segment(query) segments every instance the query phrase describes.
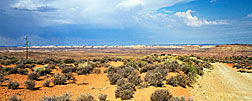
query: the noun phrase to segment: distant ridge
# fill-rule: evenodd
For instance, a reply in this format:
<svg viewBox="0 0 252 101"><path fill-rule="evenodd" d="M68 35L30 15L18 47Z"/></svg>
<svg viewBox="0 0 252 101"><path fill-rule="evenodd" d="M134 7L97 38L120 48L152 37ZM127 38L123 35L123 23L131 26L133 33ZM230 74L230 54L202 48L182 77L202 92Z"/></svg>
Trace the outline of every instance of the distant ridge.
<svg viewBox="0 0 252 101"><path fill-rule="evenodd" d="M1 47L19 47L17 46L0 46Z"/></svg>
<svg viewBox="0 0 252 101"><path fill-rule="evenodd" d="M202 46L211 45L223 45L221 44L156 44L152 46L174 46L172 45L177 46L191 45L198 45Z"/></svg>

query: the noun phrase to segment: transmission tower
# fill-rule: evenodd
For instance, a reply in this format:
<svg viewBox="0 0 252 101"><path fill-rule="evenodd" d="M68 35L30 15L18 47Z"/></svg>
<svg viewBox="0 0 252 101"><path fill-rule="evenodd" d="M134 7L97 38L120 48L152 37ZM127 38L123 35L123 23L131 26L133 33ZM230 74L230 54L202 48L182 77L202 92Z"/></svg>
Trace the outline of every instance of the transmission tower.
<svg viewBox="0 0 252 101"><path fill-rule="evenodd" d="M28 58L28 38L26 34L25 38L26 42L26 61Z"/></svg>

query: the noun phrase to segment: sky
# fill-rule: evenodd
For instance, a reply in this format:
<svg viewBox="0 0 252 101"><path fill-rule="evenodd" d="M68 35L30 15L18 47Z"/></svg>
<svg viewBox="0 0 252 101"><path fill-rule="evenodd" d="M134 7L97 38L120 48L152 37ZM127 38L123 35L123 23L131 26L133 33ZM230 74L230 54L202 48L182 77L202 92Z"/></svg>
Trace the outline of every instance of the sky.
<svg viewBox="0 0 252 101"><path fill-rule="evenodd" d="M245 44L252 44L252 0L0 0L0 46L25 46L25 36L28 36L30 46L57 45L57 46L66 45L145 45L168 44L232 44L236 43Z"/></svg>

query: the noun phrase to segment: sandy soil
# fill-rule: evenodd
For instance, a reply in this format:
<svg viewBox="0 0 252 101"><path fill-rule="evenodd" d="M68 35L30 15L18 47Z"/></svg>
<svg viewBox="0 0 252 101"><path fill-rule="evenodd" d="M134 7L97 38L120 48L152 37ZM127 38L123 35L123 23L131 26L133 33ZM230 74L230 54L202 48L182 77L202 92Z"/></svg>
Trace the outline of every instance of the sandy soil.
<svg viewBox="0 0 252 101"><path fill-rule="evenodd" d="M25 89L24 83L27 79L27 75L13 74L4 77L11 79L11 80L19 82L20 84L19 88L15 90L11 90L6 87L7 83L8 82L4 82L0 88L0 101L8 99L10 96L15 95L25 101L39 101L44 96L61 95L67 93L67 92L71 94L71 99L74 100L82 94L92 94L98 101L97 96L97 95L102 94L107 94L107 100L112 101L120 101L121 99L119 98L115 99L115 91L118 87L115 85L110 85L110 83L107 77L107 74L102 72L107 68L101 67L102 73L98 74L80 75L74 74L76 79L76 83L72 83L68 82L67 83L66 85L56 85L55 87L51 81L50 87L44 87L42 86L44 81L52 79L52 77L41 76L39 79L42 79L39 81L35 81L37 90L29 90ZM189 91L191 91L189 87L185 88L179 87L173 87L169 85L165 85L162 87L150 87L141 89L137 88L137 89L131 100L134 101L149 101L151 95L155 90L160 89L168 89L171 93L173 95L178 97L183 96L186 98L188 98L191 96ZM123 64L123 62L110 62L110 64L116 67L117 67ZM168 77L174 76L178 74L175 73L168 73ZM56 73L61 71L60 70L54 69L53 69L52 73Z"/></svg>
<svg viewBox="0 0 252 101"><path fill-rule="evenodd" d="M237 101L235 100L242 101L251 101L252 99L252 86L251 88L252 82L252 74L242 74L238 72L236 72L236 70L229 65L219 63L215 63L213 64L215 69L210 72L206 73L203 77L199 79L197 83L195 84L195 88L191 91L192 93L192 97L197 101L209 100L210 101L218 101L216 100L223 101Z"/></svg>

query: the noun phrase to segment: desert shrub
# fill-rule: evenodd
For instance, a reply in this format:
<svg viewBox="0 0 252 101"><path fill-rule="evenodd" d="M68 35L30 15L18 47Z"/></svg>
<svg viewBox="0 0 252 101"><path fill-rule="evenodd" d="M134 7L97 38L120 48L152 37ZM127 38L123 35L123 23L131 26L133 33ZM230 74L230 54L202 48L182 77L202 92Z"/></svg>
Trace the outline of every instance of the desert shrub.
<svg viewBox="0 0 252 101"><path fill-rule="evenodd" d="M31 80L26 81L24 82L25 84L26 89L33 90L35 86L35 82Z"/></svg>
<svg viewBox="0 0 252 101"><path fill-rule="evenodd" d="M39 74L35 72L30 73L28 75L28 79L33 80L37 80L39 78Z"/></svg>
<svg viewBox="0 0 252 101"><path fill-rule="evenodd" d="M83 75L88 74L89 74L93 71L94 67L91 65L87 63L82 63L77 66L80 68L78 68L76 72L78 72L76 73L80 75L85 74Z"/></svg>
<svg viewBox="0 0 252 101"><path fill-rule="evenodd" d="M117 73L126 78L133 72L136 72L134 68L130 67L118 67L117 72Z"/></svg>
<svg viewBox="0 0 252 101"><path fill-rule="evenodd" d="M137 62L137 63L140 69L141 68L145 66L149 64L148 63L144 61L141 61Z"/></svg>
<svg viewBox="0 0 252 101"><path fill-rule="evenodd" d="M89 65L90 65L90 64L86 62L84 63L79 63L78 66L80 68L84 68Z"/></svg>
<svg viewBox="0 0 252 101"><path fill-rule="evenodd" d="M147 72L147 73L145 77L145 80L148 84L152 86L161 87L163 85L162 82L164 78L161 73L157 72L156 73L151 71Z"/></svg>
<svg viewBox="0 0 252 101"><path fill-rule="evenodd" d="M50 80L46 80L45 82L44 80L43 86L45 87L49 87L50 85Z"/></svg>
<svg viewBox="0 0 252 101"><path fill-rule="evenodd" d="M63 69L64 68L68 66L65 64L60 64L59 67L61 69Z"/></svg>
<svg viewBox="0 0 252 101"><path fill-rule="evenodd" d="M76 81L76 79L72 73L71 72L69 73L65 73L64 76L65 76L67 80L72 80L73 83L77 82Z"/></svg>
<svg viewBox="0 0 252 101"><path fill-rule="evenodd" d="M120 86L126 83L127 81L125 79L121 78L122 79L117 80L116 84L119 86Z"/></svg>
<svg viewBox="0 0 252 101"><path fill-rule="evenodd" d="M36 67L38 68L34 68L32 69L40 75L50 74L52 70L50 68L44 67Z"/></svg>
<svg viewBox="0 0 252 101"><path fill-rule="evenodd" d="M25 65L23 64L18 64L17 63L16 68L23 68L21 69L25 68Z"/></svg>
<svg viewBox="0 0 252 101"><path fill-rule="evenodd" d="M6 80L8 79L6 78L3 77L7 74L5 73L4 72L0 70L0 85Z"/></svg>
<svg viewBox="0 0 252 101"><path fill-rule="evenodd" d="M45 96L41 99L39 100L42 101L70 101L71 95L67 93L59 96L52 95L54 96Z"/></svg>
<svg viewBox="0 0 252 101"><path fill-rule="evenodd" d="M105 73L108 72L106 73L111 73L112 74L117 72L117 69L115 67L112 66L108 67L108 69L103 72Z"/></svg>
<svg viewBox="0 0 252 101"><path fill-rule="evenodd" d="M115 92L115 97L117 98L121 98L123 100L127 100L132 98L135 90L136 90L135 85L130 83L127 83L121 86L118 86Z"/></svg>
<svg viewBox="0 0 252 101"><path fill-rule="evenodd" d="M103 56L100 62L101 63L105 63L109 62L109 57L107 56Z"/></svg>
<svg viewBox="0 0 252 101"><path fill-rule="evenodd" d="M196 67L192 65L190 65L188 72L189 73L193 73L191 74L196 75L198 72Z"/></svg>
<svg viewBox="0 0 252 101"><path fill-rule="evenodd" d="M3 68L0 68L2 72L10 74L9 73L9 71L13 68L7 67Z"/></svg>
<svg viewBox="0 0 252 101"><path fill-rule="evenodd" d="M141 79L141 77L138 72L132 72L128 77L128 81L133 84L137 86L138 85L144 81Z"/></svg>
<svg viewBox="0 0 252 101"><path fill-rule="evenodd" d="M110 64L105 64L104 67L107 68L111 66Z"/></svg>
<svg viewBox="0 0 252 101"><path fill-rule="evenodd" d="M197 67L198 75L203 76L204 72L203 73L203 68Z"/></svg>
<svg viewBox="0 0 252 101"><path fill-rule="evenodd" d="M118 80L124 78L122 76L116 73L109 73L107 76L109 80L111 85L112 85L116 84Z"/></svg>
<svg viewBox="0 0 252 101"><path fill-rule="evenodd" d="M139 65L134 61L130 61L126 63L125 66L128 67L132 67L136 69L140 68L139 67Z"/></svg>
<svg viewBox="0 0 252 101"><path fill-rule="evenodd" d="M156 73L160 73L164 79L167 75L168 71L169 70L162 68L164 67L159 67L155 68L152 72Z"/></svg>
<svg viewBox="0 0 252 101"><path fill-rule="evenodd" d="M172 77L168 79L167 78L166 83L173 86L177 86L179 82L178 83L177 77Z"/></svg>
<svg viewBox="0 0 252 101"><path fill-rule="evenodd" d="M181 75L181 74L177 76L179 82L178 85L185 88L186 86L187 84L188 86L188 77L185 75Z"/></svg>
<svg viewBox="0 0 252 101"><path fill-rule="evenodd" d="M27 75L28 74L28 70L26 69L18 69L17 72L22 75Z"/></svg>
<svg viewBox="0 0 252 101"><path fill-rule="evenodd" d="M156 90L153 94L152 92L151 98L150 96L151 101L169 101L172 97L172 96L169 91L164 89L159 89L161 90Z"/></svg>
<svg viewBox="0 0 252 101"><path fill-rule="evenodd" d="M72 72L72 68L70 67L64 67L66 68L62 68L61 72L63 73L67 73Z"/></svg>
<svg viewBox="0 0 252 101"><path fill-rule="evenodd" d="M94 69L91 65L87 65L87 66L80 68L78 68L76 72L77 72L78 76L79 75L85 74L83 75L88 74L90 74L93 70Z"/></svg>
<svg viewBox="0 0 252 101"><path fill-rule="evenodd" d="M94 69L94 73L98 74L101 73L101 69Z"/></svg>
<svg viewBox="0 0 252 101"><path fill-rule="evenodd" d="M78 101L95 101L95 99L92 95L88 94L80 94L82 95L75 100Z"/></svg>
<svg viewBox="0 0 252 101"><path fill-rule="evenodd" d="M144 82L140 84L139 87L140 89L149 87L148 83Z"/></svg>
<svg viewBox="0 0 252 101"><path fill-rule="evenodd" d="M56 69L55 65L56 67L56 64L54 63L50 63L47 67L47 68L52 69Z"/></svg>
<svg viewBox="0 0 252 101"><path fill-rule="evenodd" d="M187 99L183 96L179 97L181 98L177 97L173 97L168 101L192 101L194 100L190 98L186 100Z"/></svg>
<svg viewBox="0 0 252 101"><path fill-rule="evenodd" d="M18 72L17 73L18 69L19 68L14 67L16 68L12 68L9 70L9 74L17 74Z"/></svg>
<svg viewBox="0 0 252 101"><path fill-rule="evenodd" d="M150 70L151 70L155 69L155 65L151 64L149 64L145 66L140 69L140 73L144 73Z"/></svg>
<svg viewBox="0 0 252 101"><path fill-rule="evenodd" d="M69 59L65 59L64 62L64 63L68 63L66 64L70 63L74 63L76 61L74 59L70 58Z"/></svg>
<svg viewBox="0 0 252 101"><path fill-rule="evenodd" d="M22 100L15 95L14 95L12 96L9 98L8 97L8 101L20 101Z"/></svg>
<svg viewBox="0 0 252 101"><path fill-rule="evenodd" d="M100 101L106 101L107 95L108 94L99 94L98 97Z"/></svg>
<svg viewBox="0 0 252 101"><path fill-rule="evenodd" d="M134 92L131 90L125 89L127 90L120 90L122 91L116 90L115 93L116 98L121 98L123 100L128 100L132 98L133 98L133 96Z"/></svg>
<svg viewBox="0 0 252 101"><path fill-rule="evenodd" d="M13 89L13 90L18 88L19 84L18 82L14 81L12 81L10 80L7 85L8 89Z"/></svg>
<svg viewBox="0 0 252 101"><path fill-rule="evenodd" d="M119 88L123 90L128 89L134 91L136 91L135 85L131 83L128 83L128 82L122 85L117 87L121 87Z"/></svg>
<svg viewBox="0 0 252 101"><path fill-rule="evenodd" d="M177 61L173 61L170 63L166 64L166 65L170 72L177 72L181 69L178 67L181 67Z"/></svg>
<svg viewBox="0 0 252 101"><path fill-rule="evenodd" d="M35 64L27 64L26 63L25 68L31 68L35 67Z"/></svg>
<svg viewBox="0 0 252 101"><path fill-rule="evenodd" d="M64 85L67 79L65 76L66 75L61 75L58 73L56 74L55 74L52 80L52 82L56 85Z"/></svg>
<svg viewBox="0 0 252 101"><path fill-rule="evenodd" d="M174 86L178 86L178 85L185 88L187 86L185 85L190 85L190 80L189 82L190 78L186 75L178 74L180 75L178 75L174 77L172 77L167 80L166 81L167 84Z"/></svg>

